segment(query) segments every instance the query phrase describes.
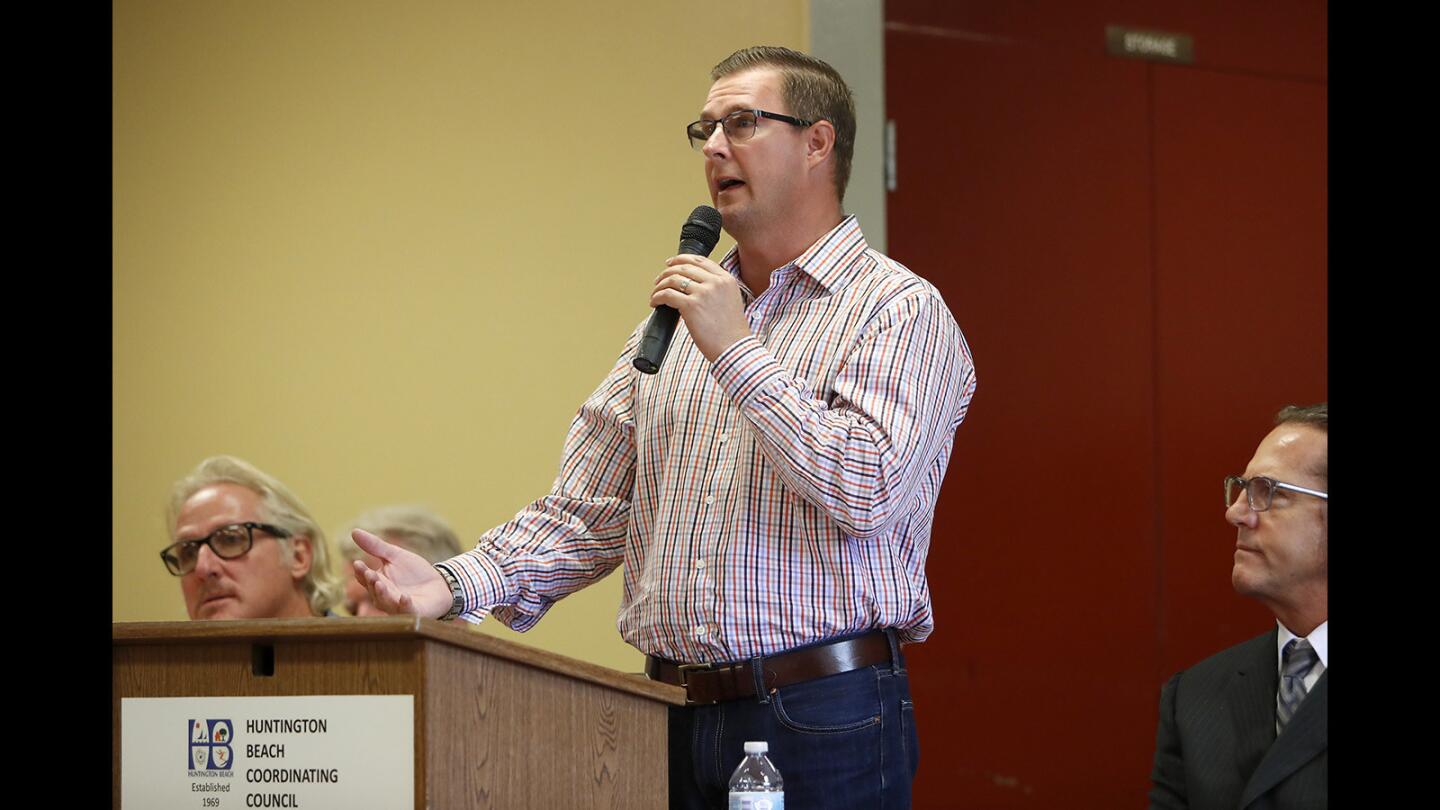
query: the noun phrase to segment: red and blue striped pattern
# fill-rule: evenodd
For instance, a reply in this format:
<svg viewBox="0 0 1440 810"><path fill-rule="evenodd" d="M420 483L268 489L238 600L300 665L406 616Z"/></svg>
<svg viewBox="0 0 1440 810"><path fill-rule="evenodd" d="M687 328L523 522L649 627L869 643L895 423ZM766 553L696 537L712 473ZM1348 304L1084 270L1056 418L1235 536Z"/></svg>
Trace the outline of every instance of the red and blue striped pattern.
<svg viewBox="0 0 1440 810"><path fill-rule="evenodd" d="M617 624L625 640L645 653L681 662L729 662L871 628L896 627L903 641L923 641L933 627L925 566L936 499L957 430L977 385L970 349L935 287L867 245L854 217L848 217L795 261L772 273L770 286L745 307L753 335L733 344L711 364L698 352L682 322L659 374L643 376L630 365L643 325L631 336L610 374L580 408L567 435L559 473L550 493L482 537L475 549L451 561L466 593L466 618L477 622L485 609L516 630L529 629L555 601L624 565L624 591ZM738 254L732 249L720 264L738 275Z"/></svg>

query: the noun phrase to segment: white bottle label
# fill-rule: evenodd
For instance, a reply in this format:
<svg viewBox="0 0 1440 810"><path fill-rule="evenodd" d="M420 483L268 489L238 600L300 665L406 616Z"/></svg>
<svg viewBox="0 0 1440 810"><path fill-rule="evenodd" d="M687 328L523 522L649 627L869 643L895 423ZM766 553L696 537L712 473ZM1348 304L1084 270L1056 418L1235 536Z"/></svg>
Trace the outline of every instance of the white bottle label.
<svg viewBox="0 0 1440 810"><path fill-rule="evenodd" d="M742 792L734 791L729 794L729 810L784 810L784 792Z"/></svg>

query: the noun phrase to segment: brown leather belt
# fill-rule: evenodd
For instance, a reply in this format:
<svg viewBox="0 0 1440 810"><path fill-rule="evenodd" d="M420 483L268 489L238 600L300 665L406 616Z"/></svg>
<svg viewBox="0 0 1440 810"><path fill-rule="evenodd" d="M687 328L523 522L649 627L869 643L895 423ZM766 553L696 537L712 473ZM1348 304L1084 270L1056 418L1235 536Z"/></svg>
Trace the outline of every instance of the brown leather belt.
<svg viewBox="0 0 1440 810"><path fill-rule="evenodd" d="M809 646L759 659L765 691L890 661L890 644L885 630L878 630L857 637ZM756 696L756 680L750 660L729 664L678 664L647 655L646 672L648 678L686 688L688 704L708 704Z"/></svg>

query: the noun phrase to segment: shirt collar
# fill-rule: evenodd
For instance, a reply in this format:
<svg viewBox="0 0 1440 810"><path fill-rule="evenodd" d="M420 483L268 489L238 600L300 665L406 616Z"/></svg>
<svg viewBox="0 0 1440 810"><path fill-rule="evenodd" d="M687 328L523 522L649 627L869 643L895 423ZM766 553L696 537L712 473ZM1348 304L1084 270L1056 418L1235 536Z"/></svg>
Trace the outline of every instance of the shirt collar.
<svg viewBox="0 0 1440 810"><path fill-rule="evenodd" d="M1319 625L1305 638L1316 652L1319 661L1322 666L1328 669L1328 620ZM1277 670L1280 669L1282 660L1281 655L1286 644L1297 636L1277 620L1278 631L1277 638Z"/></svg>
<svg viewBox="0 0 1440 810"><path fill-rule="evenodd" d="M782 269L793 267L809 276L827 291L833 292L853 280L861 270L856 266L855 259L868 250L868 245L862 233L856 216L852 214L844 217L838 225L819 239ZM728 271L739 276L738 245L730 249L720 263Z"/></svg>

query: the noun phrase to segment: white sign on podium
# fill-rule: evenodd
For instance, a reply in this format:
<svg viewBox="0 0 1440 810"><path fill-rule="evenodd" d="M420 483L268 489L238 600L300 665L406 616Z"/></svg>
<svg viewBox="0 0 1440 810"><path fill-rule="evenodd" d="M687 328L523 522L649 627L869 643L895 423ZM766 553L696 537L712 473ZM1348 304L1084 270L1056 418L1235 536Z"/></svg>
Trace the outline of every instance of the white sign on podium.
<svg viewBox="0 0 1440 810"><path fill-rule="evenodd" d="M414 810L414 700L412 695L358 696L124 698L121 702L121 807L135 810L276 808L339 809L374 807Z"/></svg>

